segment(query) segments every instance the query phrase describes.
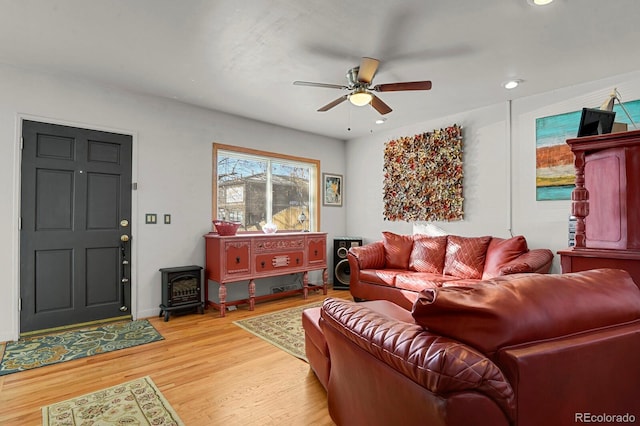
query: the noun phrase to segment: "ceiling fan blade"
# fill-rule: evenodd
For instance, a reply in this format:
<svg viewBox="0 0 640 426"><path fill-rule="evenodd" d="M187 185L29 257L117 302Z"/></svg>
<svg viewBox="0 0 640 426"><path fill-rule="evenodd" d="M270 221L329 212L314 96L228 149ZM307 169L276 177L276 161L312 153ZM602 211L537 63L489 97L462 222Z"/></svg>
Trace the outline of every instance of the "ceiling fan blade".
<svg viewBox="0 0 640 426"><path fill-rule="evenodd" d="M372 99L370 103L372 107L378 111L381 115L384 115L392 111L392 109L378 97L372 94Z"/></svg>
<svg viewBox="0 0 640 426"><path fill-rule="evenodd" d="M363 57L360 64L357 79L360 82L370 84L374 77L379 65L379 60L372 58L367 57Z"/></svg>
<svg viewBox="0 0 640 426"><path fill-rule="evenodd" d="M372 90L380 92L400 91L423 90L430 90L432 87L432 81L418 81L414 82L406 82L383 84L377 85L370 89Z"/></svg>
<svg viewBox="0 0 640 426"><path fill-rule="evenodd" d="M325 112L343 102L348 98L348 95L344 95L339 98L322 107L317 110L319 112Z"/></svg>
<svg viewBox="0 0 640 426"><path fill-rule="evenodd" d="M318 87L325 88L344 89L348 89L348 87L343 85L332 84L322 83L311 82L301 81L294 81L293 83L294 85L305 86Z"/></svg>

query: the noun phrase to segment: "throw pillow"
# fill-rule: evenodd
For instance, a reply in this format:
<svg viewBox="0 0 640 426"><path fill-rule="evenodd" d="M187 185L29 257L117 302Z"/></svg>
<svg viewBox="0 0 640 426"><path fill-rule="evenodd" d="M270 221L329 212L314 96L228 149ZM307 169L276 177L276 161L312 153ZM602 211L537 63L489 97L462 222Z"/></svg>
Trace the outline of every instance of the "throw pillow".
<svg viewBox="0 0 640 426"><path fill-rule="evenodd" d="M499 275L502 267L528 251L527 243L524 236L516 236L508 239L496 238L492 238L487 249L483 275L482 278L485 279L492 278Z"/></svg>
<svg viewBox="0 0 640 426"><path fill-rule="evenodd" d="M532 272L532 267L525 263L513 263L515 264L505 265L500 268L498 276L502 276L507 275L521 273L528 273Z"/></svg>
<svg viewBox="0 0 640 426"><path fill-rule="evenodd" d="M407 270L409 265L409 259L412 249L414 241L412 235L400 235L387 231L382 232L385 255L385 267L391 269L402 269Z"/></svg>
<svg viewBox="0 0 640 426"><path fill-rule="evenodd" d="M450 235L447 239L447 244L443 274L466 279L481 279L484 267L487 249L491 238L490 236L478 237L466 237Z"/></svg>
<svg viewBox="0 0 640 426"><path fill-rule="evenodd" d="M409 269L418 272L425 272L438 274L442 274L444 265L447 240L447 236L429 236L418 234L414 236L414 242L409 261Z"/></svg>

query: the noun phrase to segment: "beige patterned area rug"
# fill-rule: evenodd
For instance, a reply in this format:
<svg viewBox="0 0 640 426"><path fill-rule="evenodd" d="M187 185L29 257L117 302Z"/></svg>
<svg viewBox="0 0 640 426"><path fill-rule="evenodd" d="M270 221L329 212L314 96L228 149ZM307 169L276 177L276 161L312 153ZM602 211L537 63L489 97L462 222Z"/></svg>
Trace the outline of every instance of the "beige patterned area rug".
<svg viewBox="0 0 640 426"><path fill-rule="evenodd" d="M316 302L316 303L295 307L245 319L234 321L234 324L263 339L288 353L307 362L308 362L305 353L305 346L304 331L302 327L302 311L312 307L321 306L323 302Z"/></svg>
<svg viewBox="0 0 640 426"><path fill-rule="evenodd" d="M43 426L74 425L147 425L184 426L184 424L153 382L149 376L139 379L47 406L42 408Z"/></svg>

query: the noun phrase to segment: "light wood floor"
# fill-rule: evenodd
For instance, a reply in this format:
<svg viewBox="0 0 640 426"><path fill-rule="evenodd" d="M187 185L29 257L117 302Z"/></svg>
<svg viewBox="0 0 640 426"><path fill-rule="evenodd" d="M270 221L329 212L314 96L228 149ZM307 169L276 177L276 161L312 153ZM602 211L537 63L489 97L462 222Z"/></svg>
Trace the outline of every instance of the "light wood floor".
<svg viewBox="0 0 640 426"><path fill-rule="evenodd" d="M234 320L322 300L326 297L320 292L311 292L307 300L300 295L257 304L255 311L250 312L245 304L220 319L219 312L209 308L205 314L172 315L168 323L157 317L149 319L166 340L0 377L0 425L41 425L41 407L50 404L149 375L187 425L333 425L327 410L326 393L307 364L233 324ZM349 291L329 290L328 296L349 298Z"/></svg>

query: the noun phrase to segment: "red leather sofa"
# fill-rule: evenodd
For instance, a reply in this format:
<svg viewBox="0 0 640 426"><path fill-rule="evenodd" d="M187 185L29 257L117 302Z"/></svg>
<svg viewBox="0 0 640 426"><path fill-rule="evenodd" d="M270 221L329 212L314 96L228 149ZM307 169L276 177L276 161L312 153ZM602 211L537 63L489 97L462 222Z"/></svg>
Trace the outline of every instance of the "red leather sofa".
<svg viewBox="0 0 640 426"><path fill-rule="evenodd" d="M640 422L640 290L626 271L602 269L564 275L520 274L487 280L473 287L446 287L423 290L410 312L387 301L357 302L328 298L321 307L303 311L304 330L314 343L307 347L311 368L315 371L325 349L327 376L320 380L326 388L330 415L337 425L355 425L516 426L561 426L585 423L618 424Z"/></svg>
<svg viewBox="0 0 640 426"><path fill-rule="evenodd" d="M355 300L389 300L407 309L411 308L419 293L422 289L452 286L470 286L487 279L517 273L549 273L553 260L553 253L547 249L529 249L525 237L517 236L507 239L487 236L481 237L467 237L451 235L433 237L424 235L400 235L389 232L382 232L383 240L350 249L347 255L350 269L350 291Z"/></svg>

